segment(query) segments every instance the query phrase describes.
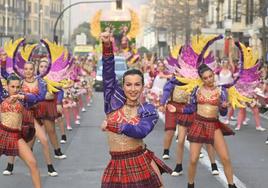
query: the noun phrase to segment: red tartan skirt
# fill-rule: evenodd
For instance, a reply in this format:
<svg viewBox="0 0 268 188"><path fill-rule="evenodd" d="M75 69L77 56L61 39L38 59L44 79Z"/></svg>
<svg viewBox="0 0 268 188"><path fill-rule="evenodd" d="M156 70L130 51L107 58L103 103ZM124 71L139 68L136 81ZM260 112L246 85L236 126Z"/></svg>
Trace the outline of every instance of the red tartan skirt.
<svg viewBox="0 0 268 188"><path fill-rule="evenodd" d="M46 120L55 121L60 115L57 111L57 105L55 100L44 100L46 101L39 102L37 106L37 109L35 113L35 116L37 120Z"/></svg>
<svg viewBox="0 0 268 188"><path fill-rule="evenodd" d="M167 110L166 109L165 116L165 131L170 130L176 130L176 125L184 126L185 127L189 127L192 123L194 119L194 115L192 114L184 114L177 112L171 112ZM170 104L176 107L177 111L179 111L183 108L184 108L186 104L182 103L179 103L170 101L170 102L167 103Z"/></svg>
<svg viewBox="0 0 268 188"><path fill-rule="evenodd" d="M235 134L231 128L230 128L226 125L220 122L218 119L214 118L206 118L196 114L195 117L195 119L192 125L192 126L189 127L187 136L187 140L191 141L189 142L201 143L210 144L214 144L214 134L216 129L220 129L222 132L224 136L233 135Z"/></svg>
<svg viewBox="0 0 268 188"><path fill-rule="evenodd" d="M22 120L22 125L29 125L34 126L34 109L30 108L32 109L29 109L23 108L22 115L23 119Z"/></svg>
<svg viewBox="0 0 268 188"><path fill-rule="evenodd" d="M21 132L19 129L15 129L9 128L4 125L3 126L0 122L0 157L1 155L12 156L18 156L19 154L18 144L18 140L21 139Z"/></svg>
<svg viewBox="0 0 268 188"><path fill-rule="evenodd" d="M151 166L152 159L156 163L161 173L172 173L172 170L167 166L159 159L154 155L154 153L147 149L140 147L135 150L120 152L110 152L111 156L111 160L105 170L102 179L102 188L154 188L161 187L162 185L156 173Z"/></svg>

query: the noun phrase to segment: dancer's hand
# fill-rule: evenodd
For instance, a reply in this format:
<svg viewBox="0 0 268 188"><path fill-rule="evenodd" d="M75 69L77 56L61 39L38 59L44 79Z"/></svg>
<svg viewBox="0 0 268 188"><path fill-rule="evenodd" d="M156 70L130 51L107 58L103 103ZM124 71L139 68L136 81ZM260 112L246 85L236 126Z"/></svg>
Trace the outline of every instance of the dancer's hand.
<svg viewBox="0 0 268 188"><path fill-rule="evenodd" d="M106 32L102 32L104 33L101 33L100 38L103 43L108 44L111 42L111 37L110 33Z"/></svg>
<svg viewBox="0 0 268 188"><path fill-rule="evenodd" d="M176 107L170 104L169 105L168 103L167 108L169 112L174 112L172 113L176 112Z"/></svg>
<svg viewBox="0 0 268 188"><path fill-rule="evenodd" d="M57 112L61 114L63 113L63 108L61 104L57 104L56 109L57 107Z"/></svg>
<svg viewBox="0 0 268 188"><path fill-rule="evenodd" d="M228 107L228 103L226 101L222 103L221 106L223 108L227 108Z"/></svg>
<svg viewBox="0 0 268 188"><path fill-rule="evenodd" d="M108 121L104 120L101 126L101 130L103 131L107 131L107 122Z"/></svg>
<svg viewBox="0 0 268 188"><path fill-rule="evenodd" d="M166 108L165 107L164 105L160 105L158 109L160 112L165 113Z"/></svg>

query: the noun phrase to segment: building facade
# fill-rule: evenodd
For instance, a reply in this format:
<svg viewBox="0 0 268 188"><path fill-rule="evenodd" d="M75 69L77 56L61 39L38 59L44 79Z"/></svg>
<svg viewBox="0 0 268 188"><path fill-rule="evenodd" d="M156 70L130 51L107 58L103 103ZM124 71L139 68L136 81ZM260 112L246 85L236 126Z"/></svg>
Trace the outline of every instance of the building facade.
<svg viewBox="0 0 268 188"><path fill-rule="evenodd" d="M53 30L56 20L60 13L63 8L63 0L0 0L0 35L2 38L6 36L10 37L15 39L20 37L25 36L29 42L35 42L42 38L47 38L53 41ZM63 34L63 26L64 24L62 20L58 25L57 30L57 34L62 37Z"/></svg>

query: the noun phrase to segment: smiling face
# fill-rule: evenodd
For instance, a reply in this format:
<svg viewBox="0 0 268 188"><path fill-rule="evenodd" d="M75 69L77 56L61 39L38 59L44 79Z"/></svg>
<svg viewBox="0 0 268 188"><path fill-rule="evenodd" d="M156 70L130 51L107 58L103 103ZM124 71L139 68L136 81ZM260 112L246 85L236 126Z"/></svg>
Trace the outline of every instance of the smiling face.
<svg viewBox="0 0 268 188"><path fill-rule="evenodd" d="M137 102L140 97L141 94L143 90L143 84L141 76L140 76L137 74L133 74L125 76L123 85L123 89L126 96L128 100L132 101L133 102Z"/></svg>
<svg viewBox="0 0 268 188"><path fill-rule="evenodd" d="M40 62L38 69L39 67L39 73L42 75L44 75L46 72L48 68L48 62L44 61Z"/></svg>
<svg viewBox="0 0 268 188"><path fill-rule="evenodd" d="M214 85L214 73L210 70L205 71L203 74L202 72L201 78L205 86L209 87L213 87Z"/></svg>
<svg viewBox="0 0 268 188"><path fill-rule="evenodd" d="M19 80L10 80L8 84L7 83L7 88L8 92L10 95L14 95L18 94L18 93L20 90L21 85Z"/></svg>
<svg viewBox="0 0 268 188"><path fill-rule="evenodd" d="M34 64L30 63L26 63L24 66L24 74L25 78L30 78L34 77L34 70L35 72L34 68Z"/></svg>

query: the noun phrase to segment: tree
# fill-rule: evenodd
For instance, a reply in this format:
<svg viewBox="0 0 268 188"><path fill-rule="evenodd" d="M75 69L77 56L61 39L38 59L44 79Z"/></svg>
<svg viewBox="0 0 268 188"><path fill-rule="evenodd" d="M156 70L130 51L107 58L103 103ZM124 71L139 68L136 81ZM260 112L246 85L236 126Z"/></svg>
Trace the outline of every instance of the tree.
<svg viewBox="0 0 268 188"><path fill-rule="evenodd" d="M71 38L71 41L74 45L76 41L76 35L83 33L85 33L87 37L87 44L90 44L95 45L97 41L96 40L91 34L90 31L90 23L86 22L83 22L83 23L79 25L76 29L75 28Z"/></svg>
<svg viewBox="0 0 268 188"><path fill-rule="evenodd" d="M205 16L207 12L208 2L207 0L199 1L201 0L153 0L152 6L155 11L154 24L153 22L155 28L165 28L170 34L172 41L172 46L176 45L176 40L178 35L185 36L186 41L189 42L192 33L198 34L199 28L200 26L205 24Z"/></svg>

